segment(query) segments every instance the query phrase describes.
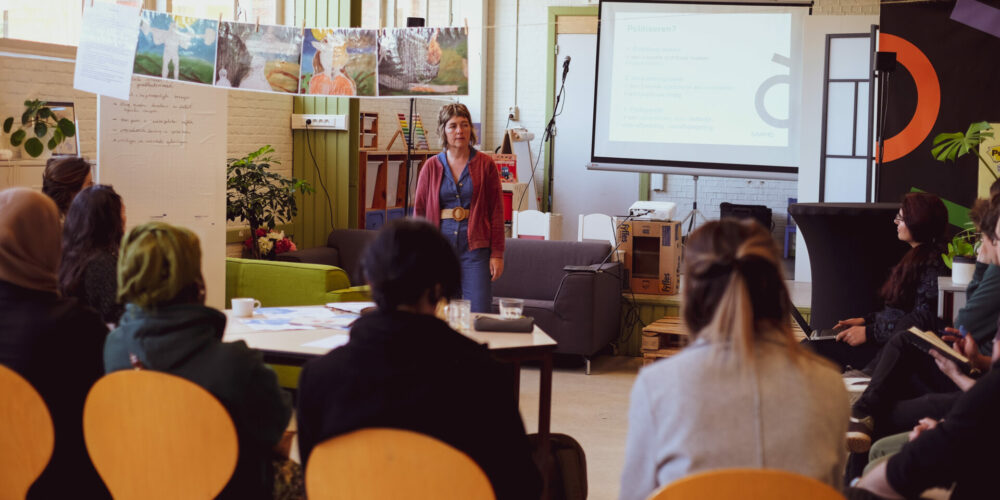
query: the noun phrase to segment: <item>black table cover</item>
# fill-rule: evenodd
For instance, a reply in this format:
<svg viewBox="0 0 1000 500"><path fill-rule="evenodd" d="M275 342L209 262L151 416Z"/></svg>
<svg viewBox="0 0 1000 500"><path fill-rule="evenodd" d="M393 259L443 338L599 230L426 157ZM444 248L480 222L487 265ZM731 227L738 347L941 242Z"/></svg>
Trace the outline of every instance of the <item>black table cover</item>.
<svg viewBox="0 0 1000 500"><path fill-rule="evenodd" d="M900 208L899 203L801 203L790 205L789 210L804 238L809 254L812 276L811 310L810 325L815 329L830 328L841 319L860 317L883 307L878 291L892 269L910 247L898 239L894 219Z"/></svg>

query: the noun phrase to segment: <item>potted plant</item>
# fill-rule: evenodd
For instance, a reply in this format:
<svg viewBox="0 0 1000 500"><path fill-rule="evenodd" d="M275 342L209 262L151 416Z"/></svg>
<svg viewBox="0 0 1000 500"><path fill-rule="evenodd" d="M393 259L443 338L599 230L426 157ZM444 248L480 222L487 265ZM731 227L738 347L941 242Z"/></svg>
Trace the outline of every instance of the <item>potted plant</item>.
<svg viewBox="0 0 1000 500"><path fill-rule="evenodd" d="M975 269L976 257L976 252L978 244L976 233L973 227L969 227L956 234L948 244L947 247L948 252L942 255L943 262L952 270L952 282L956 285L961 285L968 284L972 277Z"/></svg>
<svg viewBox="0 0 1000 500"><path fill-rule="evenodd" d="M253 243L249 249L251 257L273 256L277 246L286 247L285 243L277 244L286 239L288 246L292 245L290 240L280 233L280 237L272 238L268 236L271 232L263 229L273 230L277 224L287 222L298 213L294 194L299 193L311 193L315 191L307 182L293 178L287 178L270 170L271 164L281 164L271 156L275 151L269 144L239 159L232 158L227 161L227 220L246 222L250 227L250 232ZM264 231L262 235L258 237L258 231Z"/></svg>
<svg viewBox="0 0 1000 500"><path fill-rule="evenodd" d="M982 164L996 181L997 174L979 151L979 144L994 136L991 125L985 121L970 124L966 132L943 133L936 135L933 141L932 154L938 161L954 161L958 158L970 152L974 152Z"/></svg>
<svg viewBox="0 0 1000 500"><path fill-rule="evenodd" d="M12 132L15 120L13 116L7 118L3 121L2 129L5 134L10 134L9 141L12 147L23 147L25 152L33 158L40 156L44 151L46 147L51 151L60 145L66 138L75 136L76 131L74 123L66 118L60 118L47 106L47 102L40 100L28 100L24 102L26 110L21 114L20 125ZM30 130L35 136L28 138L28 133L25 129ZM47 142L42 144L47 135Z"/></svg>

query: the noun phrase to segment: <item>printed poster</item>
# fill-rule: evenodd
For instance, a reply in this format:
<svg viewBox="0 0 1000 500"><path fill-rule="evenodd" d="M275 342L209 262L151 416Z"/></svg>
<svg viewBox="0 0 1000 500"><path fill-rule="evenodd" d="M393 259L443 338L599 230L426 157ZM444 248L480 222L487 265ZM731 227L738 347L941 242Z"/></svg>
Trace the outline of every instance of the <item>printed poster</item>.
<svg viewBox="0 0 1000 500"><path fill-rule="evenodd" d="M468 91L468 36L461 27L448 28L398 28L385 30L379 40L379 96L440 95L466 95Z"/></svg>
<svg viewBox="0 0 1000 500"><path fill-rule="evenodd" d="M300 88L300 93L312 95L357 96L376 96L376 79L377 31L365 29L349 29L343 28L325 29L316 28L307 30L302 45L302 66Z"/></svg>
<svg viewBox="0 0 1000 500"><path fill-rule="evenodd" d="M199 19L146 10L142 12L137 48L133 69L133 74L212 85L216 54L218 20Z"/></svg>
<svg viewBox="0 0 1000 500"><path fill-rule="evenodd" d="M299 60L303 36L301 28L281 26L268 26L245 23L223 22L219 28L217 57L214 85L219 87L298 94L298 87L300 68Z"/></svg>

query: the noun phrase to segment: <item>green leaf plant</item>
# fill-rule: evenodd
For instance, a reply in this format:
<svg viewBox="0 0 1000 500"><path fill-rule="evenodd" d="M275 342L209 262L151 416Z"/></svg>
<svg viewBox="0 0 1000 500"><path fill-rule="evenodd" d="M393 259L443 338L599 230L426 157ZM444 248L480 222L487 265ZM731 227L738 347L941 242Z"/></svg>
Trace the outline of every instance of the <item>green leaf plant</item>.
<svg viewBox="0 0 1000 500"><path fill-rule="evenodd" d="M991 125L985 121L970 124L966 132L942 133L935 136L931 152L935 159L943 162L952 161L970 152L974 152L982 164L992 176L995 181L999 176L979 151L979 145L986 140L994 136Z"/></svg>
<svg viewBox="0 0 1000 500"><path fill-rule="evenodd" d="M955 235L947 246L947 252L941 255L942 259L947 267L951 270L953 262L956 257L967 257L975 260L978 243L978 234L970 221L966 228Z"/></svg>
<svg viewBox="0 0 1000 500"><path fill-rule="evenodd" d="M51 151L60 145L66 138L75 136L76 131L74 123L66 118L60 118L47 106L47 102L40 100L28 100L24 102L25 109L20 118L20 125L14 130L15 116L7 117L2 124L3 134L10 134L9 141L12 147L22 147L33 158L40 156L44 151L46 147ZM51 129L52 135L44 144L43 141ZM34 137L28 137L28 130L33 133Z"/></svg>
<svg viewBox="0 0 1000 500"><path fill-rule="evenodd" d="M271 156L275 151L269 144L259 149L241 158L232 158L227 161L227 221L245 221L250 227L252 257L260 259L260 251L256 239L257 228L266 227L273 230L277 224L287 222L298 213L295 198L296 193L308 194L316 191L307 182L293 178L287 178L270 170L271 164L281 164Z"/></svg>

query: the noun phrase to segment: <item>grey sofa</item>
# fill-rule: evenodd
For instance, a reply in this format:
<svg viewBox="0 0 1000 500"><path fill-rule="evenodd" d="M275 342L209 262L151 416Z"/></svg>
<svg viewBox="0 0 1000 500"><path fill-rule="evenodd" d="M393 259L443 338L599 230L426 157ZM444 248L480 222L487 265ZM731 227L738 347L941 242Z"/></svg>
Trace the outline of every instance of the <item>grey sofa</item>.
<svg viewBox="0 0 1000 500"><path fill-rule="evenodd" d="M498 309L498 297L514 297L524 299L524 315L534 317L537 325L558 342L557 353L583 355L587 360L589 373L589 357L606 346L618 336L620 328L621 294L621 264L617 262L601 263L611 251L610 243L517 239L507 239L506 243L504 273L499 279L493 283L494 310ZM580 266L575 270L563 270L567 266Z"/></svg>
<svg viewBox="0 0 1000 500"><path fill-rule="evenodd" d="M358 229L334 229L328 237L326 246L312 248L285 253L277 256L276 260L330 265L338 267L346 271L352 286L366 285L360 262L366 246L373 240L378 232Z"/></svg>
<svg viewBox="0 0 1000 500"><path fill-rule="evenodd" d="M522 239L506 239L504 274L493 284L494 312L498 311L498 297L512 297L525 299L524 315L533 317L538 325L558 342L557 353L581 355L587 359L619 336L622 264L615 262L600 264L612 250L608 242L551 241ZM376 231L353 229L336 229L331 232L325 246L281 254L277 260L324 264L339 267L347 272L352 286L365 284L360 262L365 247L375 238ZM577 266L582 269L566 271L565 266Z"/></svg>

